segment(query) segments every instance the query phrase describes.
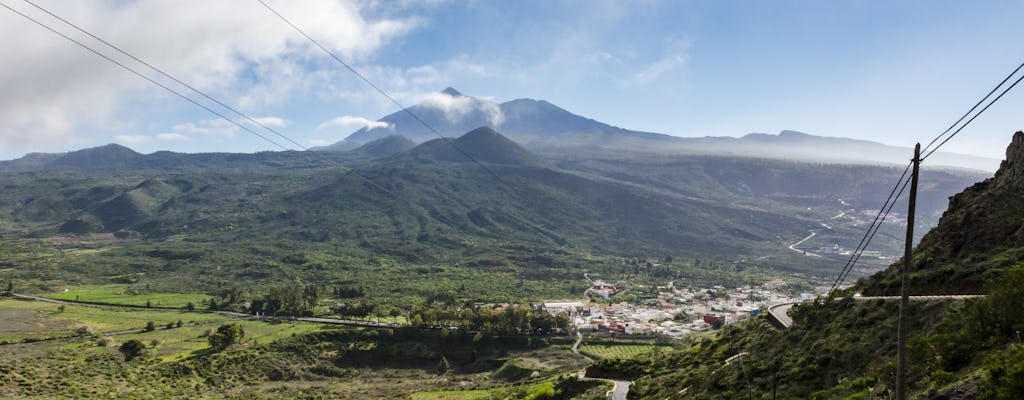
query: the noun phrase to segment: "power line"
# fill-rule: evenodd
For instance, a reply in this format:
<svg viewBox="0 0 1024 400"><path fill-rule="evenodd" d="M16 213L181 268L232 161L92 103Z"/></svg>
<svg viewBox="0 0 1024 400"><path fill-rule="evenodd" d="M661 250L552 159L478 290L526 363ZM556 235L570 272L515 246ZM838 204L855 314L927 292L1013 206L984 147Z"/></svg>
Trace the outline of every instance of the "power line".
<svg viewBox="0 0 1024 400"><path fill-rule="evenodd" d="M943 145L954 137L959 133L997 101L1001 98L1023 80L1024 80L1024 74L1013 83L1013 84L1008 87L976 114L971 118L962 126L933 149L923 156L920 160L923 161L936 151Z"/></svg>
<svg viewBox="0 0 1024 400"><path fill-rule="evenodd" d="M504 186L517 196L519 192L509 185L496 173L459 146L449 138L443 135L416 114L396 100L380 87L375 84L353 67L331 51L273 8L263 0L256 0L269 11L312 43L317 47L376 91L426 128L435 135L493 177L500 185ZM545 235L549 234L545 229L526 220L522 220L525 224Z"/></svg>
<svg viewBox="0 0 1024 400"><path fill-rule="evenodd" d="M869 234L863 248L853 254L850 261L849 267L844 270L837 279L837 282L829 293L826 301L831 301L834 297L834 293L837 288L841 286L866 249L868 243L872 240L879 230L882 224L893 208L896 202L906 189L911 180L909 178L897 184L900 188L892 202L887 205L884 209L879 211L880 217L878 224L868 230Z"/></svg>
<svg viewBox="0 0 1024 400"><path fill-rule="evenodd" d="M435 135L444 141L474 163L494 177L501 184L505 184L501 177L460 147L449 138L444 136L418 116L391 96L385 91L367 78L324 46L262 0L256 0L268 10L323 51L337 62L343 66L391 102L413 118L425 127Z"/></svg>
<svg viewBox="0 0 1024 400"><path fill-rule="evenodd" d="M862 254L884 221L892 207L904 191L901 189L896 193L902 183L905 188L904 180L912 164L908 164L900 177L867 230L860 241L834 282L830 289L827 298L831 300L833 292L841 286L846 277L856 264Z"/></svg>
<svg viewBox="0 0 1024 400"><path fill-rule="evenodd" d="M923 149L920 161L922 162L962 131L990 107L998 101L1024 79L1024 74L1017 79L948 136L942 139L945 136L968 117L1024 67L1024 63L1021 63L997 85L947 129L935 137L924 149L931 149L926 153ZM837 277L826 298L830 301L834 296L833 292L841 286L860 257L863 251L874 236L880 226L872 222L861 241L864 246L859 245ZM913 161L906 168L876 217L874 221L884 220L897 200L902 194L910 180L904 181ZM894 200L892 197L896 189L902 185L902 187ZM936 142L940 142L935 147L931 148Z"/></svg>
<svg viewBox="0 0 1024 400"><path fill-rule="evenodd" d="M930 142L922 149L922 153L928 152L929 148L944 135L949 132L969 115L1004 84L1014 75L1024 67L1024 62L1008 75L969 110L949 127Z"/></svg>
<svg viewBox="0 0 1024 400"><path fill-rule="evenodd" d="M212 97L190 85L170 75L162 70L139 58L125 51L119 47L99 37L29 0L22 0L27 3L100 42L128 57L138 62L155 71L165 77L187 88L213 102L229 110L235 114L272 133L304 150L308 150L308 148L251 117L220 101Z"/></svg>
<svg viewBox="0 0 1024 400"><path fill-rule="evenodd" d="M100 57L130 72L199 107L227 121L276 146L286 150L289 150L280 144L244 126L216 111L163 84L112 58L90 47L19 11L12 8L4 3L0 2L0 5L30 21L70 41Z"/></svg>
<svg viewBox="0 0 1024 400"><path fill-rule="evenodd" d="M67 35L11 7L4 3L0 2L1 6L85 49L102 58L197 106L270 143L286 151L290 149L236 121L155 80ZM97 40L168 78L182 85L240 116L298 146L304 150L308 150L304 146L249 116L237 110L172 76L150 64L57 15L27 0L23 0L28 3L70 26ZM352 174L365 181L375 188L399 200L408 202L398 195L357 172L353 169L329 159L329 161L345 170L347 174Z"/></svg>

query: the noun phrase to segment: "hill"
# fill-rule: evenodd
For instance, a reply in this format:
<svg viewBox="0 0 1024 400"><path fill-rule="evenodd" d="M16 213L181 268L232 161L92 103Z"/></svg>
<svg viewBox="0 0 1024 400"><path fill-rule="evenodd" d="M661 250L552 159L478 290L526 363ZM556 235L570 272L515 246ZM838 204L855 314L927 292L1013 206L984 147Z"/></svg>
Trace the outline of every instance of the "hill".
<svg viewBox="0 0 1024 400"><path fill-rule="evenodd" d="M84 170L3 174L0 178L7 188L0 196L0 219L12 234L31 237L71 234L109 233L124 230L140 232L154 248L175 237L220 247L241 240L274 240L300 249L329 245L419 262L435 263L481 253L508 257L581 249L604 255L682 255L691 260L714 259L736 264L825 275L842 263L841 256L808 257L787 248L814 230L817 236L805 245L812 249L828 246L854 247L859 234L857 227L876 202L878 186L890 184L901 170L875 166L821 165L763 159L704 156L674 156L557 160L543 158L484 126L452 140L454 144L488 167L488 173L443 140L429 141L407 151L373 161L355 152L268 152L253 154L184 154L163 152L135 157L130 170L96 168ZM922 233L937 205L980 175L933 171L921 191ZM898 224L887 224L879 237L901 237ZM878 247L884 254L897 255L898 244ZM881 260L866 261L864 273L880 267ZM408 143L401 139L389 138L379 144L388 148L387 142Z"/></svg>
<svg viewBox="0 0 1024 400"><path fill-rule="evenodd" d="M284 168L315 168L334 167L373 158L375 154L406 149L400 140L387 139L358 152L322 152L292 151L245 153L179 153L167 151L160 151L149 154L141 154L121 145L112 144L65 153L32 153L16 160L0 161L0 174L8 173L47 171L90 171L143 170L155 173L174 171L195 171L218 170L223 172L242 171L263 171Z"/></svg>
<svg viewBox="0 0 1024 400"><path fill-rule="evenodd" d="M479 127L449 142L444 139L435 139L424 143L408 151L408 157L421 161L438 161L468 163L474 160L484 163L523 166L537 165L540 160L523 147L490 128L486 127Z"/></svg>

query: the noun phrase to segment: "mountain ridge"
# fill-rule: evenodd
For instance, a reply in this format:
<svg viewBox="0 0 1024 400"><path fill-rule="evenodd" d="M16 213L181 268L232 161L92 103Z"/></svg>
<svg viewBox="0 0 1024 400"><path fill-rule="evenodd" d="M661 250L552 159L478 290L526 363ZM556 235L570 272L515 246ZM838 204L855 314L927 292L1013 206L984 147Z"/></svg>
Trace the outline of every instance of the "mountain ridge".
<svg viewBox="0 0 1024 400"><path fill-rule="evenodd" d="M785 129L777 135L753 133L740 137L685 137L625 129L575 114L548 101L528 98L515 99L500 103L467 95L449 87L407 109L433 129L429 129L402 109L377 120L387 126L373 129L363 127L334 144L312 149L322 151L347 151L387 135L400 135L419 143L441 136L455 136L479 126L489 126L536 152L551 154L559 152L602 152L633 151L655 153L699 154L762 157L820 162L847 163L902 164L910 157L912 149L858 139L818 136ZM932 164L984 171L995 171L1000 160L962 154L942 152L930 157Z"/></svg>

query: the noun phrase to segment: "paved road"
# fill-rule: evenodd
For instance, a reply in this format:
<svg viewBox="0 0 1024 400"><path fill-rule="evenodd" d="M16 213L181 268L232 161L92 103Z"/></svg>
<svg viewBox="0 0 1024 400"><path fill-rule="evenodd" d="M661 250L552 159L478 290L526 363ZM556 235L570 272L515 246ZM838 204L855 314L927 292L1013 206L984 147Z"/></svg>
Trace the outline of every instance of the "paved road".
<svg viewBox="0 0 1024 400"><path fill-rule="evenodd" d="M799 241L787 247L794 251L802 253L804 255L812 257L821 257L823 256L813 253L809 252L795 248L795 247L816 236L817 232L811 231L810 235Z"/></svg>
<svg viewBox="0 0 1024 400"><path fill-rule="evenodd" d="M944 300L961 300L975 298L982 298L986 295L921 295L919 296L908 296L910 301L921 301ZM890 301L898 301L902 298L899 296L854 296L853 299L857 301L881 300Z"/></svg>
<svg viewBox="0 0 1024 400"><path fill-rule="evenodd" d="M633 382L627 381L606 379L602 378L591 378L585 376L585 371L582 371L577 374L580 380L589 381L600 381L612 383L613 388L605 393L607 397L612 400L626 400L630 386L631 386Z"/></svg>
<svg viewBox="0 0 1024 400"><path fill-rule="evenodd" d="M768 307L768 313L786 329L791 328L793 324L792 318L788 314L789 310L797 303L783 303L774 305ZM936 301L947 300L951 301L985 297L985 295L922 295L918 296L908 296L910 301ZM869 301L873 300L894 301L899 301L901 296L853 296L854 301Z"/></svg>
<svg viewBox="0 0 1024 400"><path fill-rule="evenodd" d="M630 386L633 383L628 381L612 380L613 384L614 384L613 388L609 393L609 398L613 400L626 400Z"/></svg>
<svg viewBox="0 0 1024 400"><path fill-rule="evenodd" d="M793 320L788 314L788 312L792 307L795 303L783 303L768 307L768 312L786 329L790 328L793 324Z"/></svg>

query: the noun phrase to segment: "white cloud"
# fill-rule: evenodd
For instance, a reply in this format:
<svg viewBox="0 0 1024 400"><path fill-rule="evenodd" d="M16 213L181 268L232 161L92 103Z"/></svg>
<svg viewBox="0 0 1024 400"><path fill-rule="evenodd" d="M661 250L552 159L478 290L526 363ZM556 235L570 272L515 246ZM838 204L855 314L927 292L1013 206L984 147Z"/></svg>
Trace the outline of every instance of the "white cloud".
<svg viewBox="0 0 1024 400"><path fill-rule="evenodd" d="M467 115L477 112L482 113L491 122L492 126L496 127L500 125L504 118L498 104L494 102L469 96L452 96L445 93L433 93L426 98L423 102L423 105L433 107L443 112L446 118L451 122L458 122Z"/></svg>
<svg viewBox="0 0 1024 400"><path fill-rule="evenodd" d="M390 128L390 126L387 122L370 120L362 117L348 116L340 116L324 122L318 125L313 131L321 131L327 129L338 127L342 128L365 127L368 129Z"/></svg>
<svg viewBox="0 0 1024 400"><path fill-rule="evenodd" d="M127 144L139 144L144 143L150 140L149 136L141 135L118 135L114 137L116 141Z"/></svg>
<svg viewBox="0 0 1024 400"><path fill-rule="evenodd" d="M156 138L160 140L171 141L187 141L191 139L187 136L183 135L179 133L161 133L156 135Z"/></svg>
<svg viewBox="0 0 1024 400"><path fill-rule="evenodd" d="M40 5L130 52L182 80L240 109L286 100L288 91L297 85L312 85L307 77L310 60L322 61L322 52L258 4L245 0L204 2L158 1L133 1L63 2L39 0ZM19 39L0 42L0 52L7 55L0 70L0 86L5 89L0 101L0 150L46 147L64 147L81 139L76 132L105 128L119 120L117 112L128 113L137 102L181 101L135 76L9 11L0 9L0 37ZM413 17L388 17L366 18L361 11L362 3L332 0L311 0L299 2L268 0L269 4L345 60L357 63L370 58L384 45L423 24L423 20ZM18 3L15 8L77 38L84 37L28 5ZM103 48L92 40L82 40L98 49Z"/></svg>
<svg viewBox="0 0 1024 400"><path fill-rule="evenodd" d="M688 64L689 56L690 42L685 40L670 42L663 57L648 65L640 71L633 74L630 80L636 83L649 83L657 80L663 75L684 67Z"/></svg>

